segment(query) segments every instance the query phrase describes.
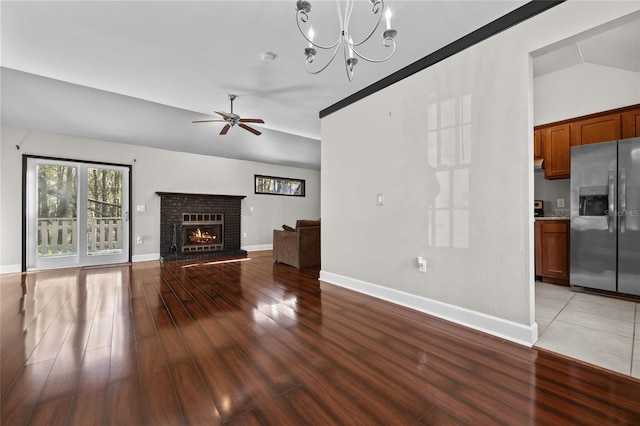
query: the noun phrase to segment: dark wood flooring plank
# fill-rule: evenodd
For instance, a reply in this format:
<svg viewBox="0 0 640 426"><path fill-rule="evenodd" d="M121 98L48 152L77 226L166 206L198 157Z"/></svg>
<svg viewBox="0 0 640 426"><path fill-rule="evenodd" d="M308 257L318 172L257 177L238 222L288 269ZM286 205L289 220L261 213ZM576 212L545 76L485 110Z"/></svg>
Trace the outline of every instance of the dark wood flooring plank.
<svg viewBox="0 0 640 426"><path fill-rule="evenodd" d="M142 391L145 423L153 425L184 425L184 414L178 400L164 356L161 344L155 335L138 340L138 348L140 372L140 384Z"/></svg>
<svg viewBox="0 0 640 426"><path fill-rule="evenodd" d="M187 422L193 425L212 425L221 423L220 414L216 408L213 400L203 382L196 368L190 360L175 364L170 365L171 376Z"/></svg>
<svg viewBox="0 0 640 426"><path fill-rule="evenodd" d="M192 262L146 262L106 268L57 270L0 277L1 317L2 422L41 424L115 424L172 425L201 424L465 424L638 424L640 413L640 382L599 368L594 368L545 351L527 348L396 305L318 281L318 268L297 269L274 263L269 252L252 255L250 260L226 263Z"/></svg>
<svg viewBox="0 0 640 426"><path fill-rule="evenodd" d="M139 338L155 335L156 331L151 313L148 307L144 294L142 297L137 297L131 300L132 306L133 319L135 330L135 335Z"/></svg>
<svg viewBox="0 0 640 426"><path fill-rule="evenodd" d="M297 424L300 420L271 385L255 368L240 350L227 349L220 353L220 357L229 370L236 381L239 385L244 397L251 401L253 405L260 414L262 419L268 424L280 425L283 424Z"/></svg>
<svg viewBox="0 0 640 426"><path fill-rule="evenodd" d="M70 328L73 323L73 317L66 315L62 312L59 313L54 321L52 321L44 335L37 345L27 361L27 364L40 362L47 360L54 360L57 356Z"/></svg>
<svg viewBox="0 0 640 426"><path fill-rule="evenodd" d="M39 396L53 364L55 360L47 360L41 362L29 364L23 368L13 384L10 390L2 401L2 408L0 416L0 424L11 424L16 421L20 424L26 424L31 415L33 408L37 405Z"/></svg>
<svg viewBox="0 0 640 426"><path fill-rule="evenodd" d="M28 357L26 353L27 352L25 339L24 337L12 344L10 350L4 354L1 360L0 371L0 401L4 399L16 379L22 371Z"/></svg>
<svg viewBox="0 0 640 426"><path fill-rule="evenodd" d="M102 422L103 417L106 413L106 405L108 386L109 371L111 352L110 347L106 346L86 351L78 375L77 384L71 406L69 416L69 425L86 425L95 422Z"/></svg>
<svg viewBox="0 0 640 426"><path fill-rule="evenodd" d="M39 400L46 401L51 399L70 398L74 395L76 388L80 369L81 359L77 362L62 358L57 358L54 364L42 390Z"/></svg>
<svg viewBox="0 0 640 426"><path fill-rule="evenodd" d="M117 426L122 425L143 425L143 414L141 408L141 400L139 384L137 378L111 383L108 388L106 418L105 424Z"/></svg>
<svg viewBox="0 0 640 426"><path fill-rule="evenodd" d="M331 415L327 408L319 403L317 399L312 396L301 387L299 387L283 395L283 397L302 421L303 424L332 425L338 423L337 419Z"/></svg>
<svg viewBox="0 0 640 426"><path fill-rule="evenodd" d="M67 425L67 420L70 407L72 401L71 397L66 399L59 399L51 400L39 403L35 408L33 413L29 420L29 424L35 426L40 426L44 425L51 426L62 426Z"/></svg>
<svg viewBox="0 0 640 426"><path fill-rule="evenodd" d="M241 350L246 357L255 367L268 381L277 393L281 394L290 390L300 384L290 372L291 364L289 359L283 359L273 356L280 344L278 340L271 336L264 336L256 340L255 344L248 347L242 347ZM268 346L272 350L265 350Z"/></svg>
<svg viewBox="0 0 640 426"><path fill-rule="evenodd" d="M375 382L378 377L374 376L369 377L368 381L361 380L362 378L351 374L352 370L346 370L340 367L332 367L322 372L322 375L336 387L342 395L352 395L356 403L363 409L374 415L380 424L410 424L415 422L430 405L426 401L418 402L412 402L405 404L403 398L408 392L403 392L403 395L393 395L392 392L386 392L380 387L376 388L371 386Z"/></svg>
<svg viewBox="0 0 640 426"><path fill-rule="evenodd" d="M242 390L235 380L231 376L229 371L213 348L211 342L207 341L195 326L183 329L182 332L185 342L188 346L192 357L207 389L211 395L220 416L221 421L225 421L251 409L252 407L249 400L245 398Z"/></svg>
<svg viewBox="0 0 640 426"><path fill-rule="evenodd" d="M243 414L234 418L228 422L225 423L225 425L230 426L259 426L264 425L259 416L254 410Z"/></svg>

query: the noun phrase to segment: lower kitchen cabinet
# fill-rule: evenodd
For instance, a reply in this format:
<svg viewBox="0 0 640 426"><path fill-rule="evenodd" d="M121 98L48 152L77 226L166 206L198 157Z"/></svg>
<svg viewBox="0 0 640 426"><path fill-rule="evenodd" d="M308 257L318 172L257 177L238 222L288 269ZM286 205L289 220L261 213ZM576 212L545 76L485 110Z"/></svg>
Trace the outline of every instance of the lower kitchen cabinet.
<svg viewBox="0 0 640 426"><path fill-rule="evenodd" d="M569 285L569 249L570 235L569 220L535 220L535 274L541 281L556 284Z"/></svg>

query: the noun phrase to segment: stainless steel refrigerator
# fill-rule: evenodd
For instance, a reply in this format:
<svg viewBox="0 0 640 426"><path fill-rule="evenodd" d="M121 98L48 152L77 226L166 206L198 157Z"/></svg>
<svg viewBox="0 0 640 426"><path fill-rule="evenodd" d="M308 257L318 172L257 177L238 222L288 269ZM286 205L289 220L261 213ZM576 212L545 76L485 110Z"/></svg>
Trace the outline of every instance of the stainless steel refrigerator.
<svg viewBox="0 0 640 426"><path fill-rule="evenodd" d="M616 141L571 147L571 223L570 246L570 284L585 287L636 295L640 294L640 137Z"/></svg>

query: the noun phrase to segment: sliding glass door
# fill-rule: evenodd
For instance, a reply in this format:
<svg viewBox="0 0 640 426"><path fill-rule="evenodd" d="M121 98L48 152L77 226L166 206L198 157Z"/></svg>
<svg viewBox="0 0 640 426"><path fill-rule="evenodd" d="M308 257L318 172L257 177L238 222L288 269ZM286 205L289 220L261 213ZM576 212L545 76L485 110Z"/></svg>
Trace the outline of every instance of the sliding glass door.
<svg viewBox="0 0 640 426"><path fill-rule="evenodd" d="M128 167L29 157L27 161L26 188L27 201L26 206L26 256L27 270L120 263L129 261L129 185L130 171Z"/></svg>

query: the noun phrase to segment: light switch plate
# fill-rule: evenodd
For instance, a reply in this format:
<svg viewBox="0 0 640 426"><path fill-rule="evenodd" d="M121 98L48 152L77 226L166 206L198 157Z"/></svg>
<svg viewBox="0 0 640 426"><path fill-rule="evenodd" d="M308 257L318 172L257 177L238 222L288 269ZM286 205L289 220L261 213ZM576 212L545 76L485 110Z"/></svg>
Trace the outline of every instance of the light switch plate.
<svg viewBox="0 0 640 426"><path fill-rule="evenodd" d="M378 193L380 194L377 194L377 199L376 204L379 205L383 205L384 203L384 195L382 193Z"/></svg>

